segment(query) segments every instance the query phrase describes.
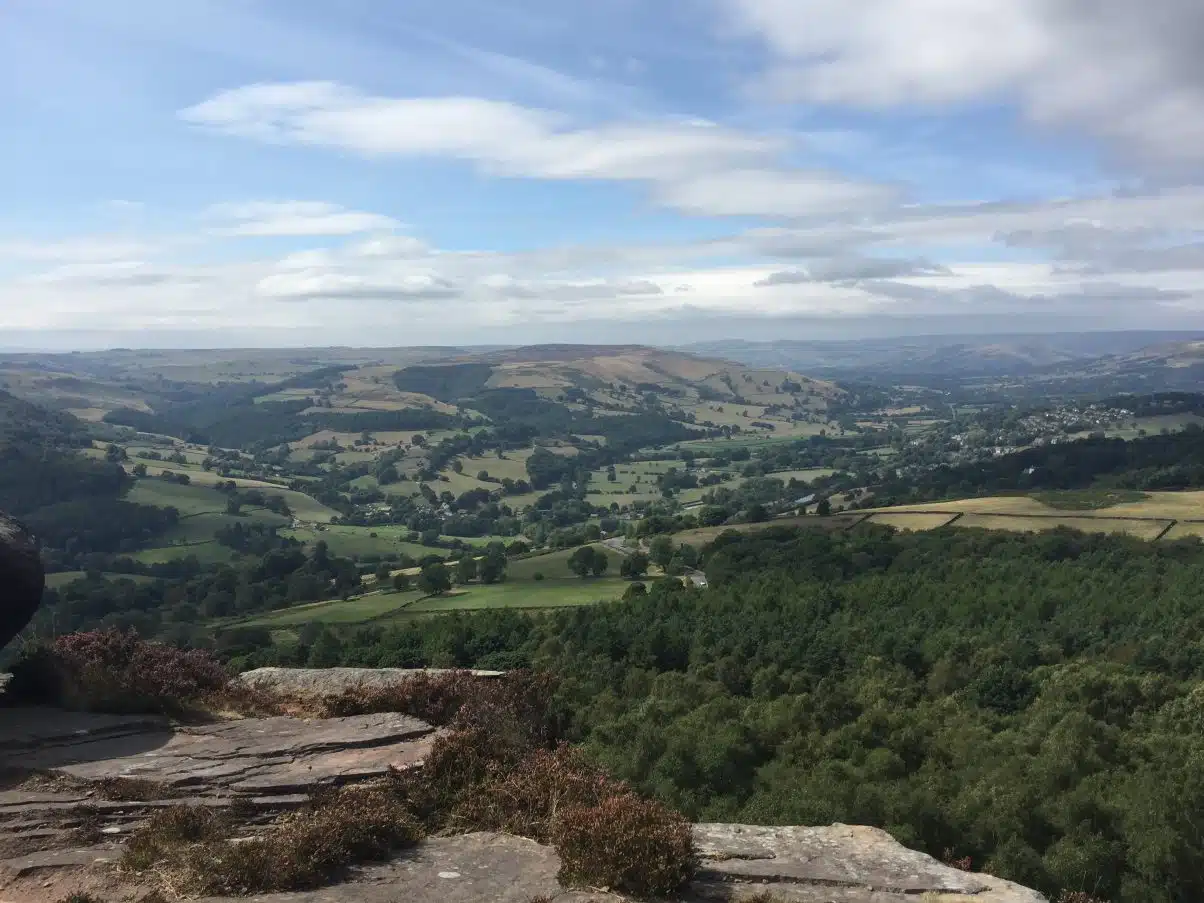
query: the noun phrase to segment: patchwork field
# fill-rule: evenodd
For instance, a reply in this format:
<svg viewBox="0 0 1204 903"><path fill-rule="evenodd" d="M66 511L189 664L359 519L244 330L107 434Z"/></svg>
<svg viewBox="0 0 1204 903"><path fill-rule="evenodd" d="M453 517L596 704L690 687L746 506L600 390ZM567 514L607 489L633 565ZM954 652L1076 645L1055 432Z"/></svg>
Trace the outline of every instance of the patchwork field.
<svg viewBox="0 0 1204 903"><path fill-rule="evenodd" d="M947 524L954 527L1025 531L1029 532L1065 527L1087 532L1122 533L1145 539L1174 539L1204 535L1204 491L1164 492L1139 492L1124 490L1089 490L1036 494L1032 496L1008 496L977 498L904 506L870 512L871 523L887 523L905 529L932 529Z"/></svg>

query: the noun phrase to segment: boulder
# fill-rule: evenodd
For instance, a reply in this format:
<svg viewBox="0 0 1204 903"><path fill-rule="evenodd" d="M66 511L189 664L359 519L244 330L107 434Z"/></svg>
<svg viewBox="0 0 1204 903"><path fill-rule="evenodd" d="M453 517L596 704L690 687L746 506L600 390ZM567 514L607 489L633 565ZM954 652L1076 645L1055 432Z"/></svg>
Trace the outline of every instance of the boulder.
<svg viewBox="0 0 1204 903"><path fill-rule="evenodd" d="M279 697L302 699L318 699L334 697L353 689L379 690L399 685L419 674L434 674L445 673L447 669L358 668L350 667L337 667L316 669L271 667L265 667L244 672L236 677L235 681L250 688ZM481 678L501 677L504 672L495 671L471 670L467 672Z"/></svg>
<svg viewBox="0 0 1204 903"><path fill-rule="evenodd" d="M0 647L6 645L29 623L41 601L44 588L44 569L36 542L26 528L12 518L0 513Z"/></svg>

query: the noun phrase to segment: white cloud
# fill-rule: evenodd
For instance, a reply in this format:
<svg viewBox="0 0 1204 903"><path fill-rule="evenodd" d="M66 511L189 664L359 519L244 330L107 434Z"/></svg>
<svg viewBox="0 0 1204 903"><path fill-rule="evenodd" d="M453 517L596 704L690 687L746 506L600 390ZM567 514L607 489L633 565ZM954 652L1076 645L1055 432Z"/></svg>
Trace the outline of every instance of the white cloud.
<svg viewBox="0 0 1204 903"><path fill-rule="evenodd" d="M668 181L662 184L655 193L656 200L665 205L689 212L716 215L756 215L789 218L848 213L885 206L896 197L896 192L888 187L846 179L833 174L774 170L731 170Z"/></svg>
<svg viewBox="0 0 1204 903"><path fill-rule="evenodd" d="M259 202L212 205L206 213L207 218L220 224L211 228L212 234L228 236L308 236L345 235L398 228L401 224L390 217L378 214L349 210L332 204L303 201Z"/></svg>
<svg viewBox="0 0 1204 903"><path fill-rule="evenodd" d="M1204 59L1199 49L1204 39L1204 5L1195 0L1094 0L858 0L725 0L737 27L762 39L775 58L761 85L779 99L873 108L1013 101L1031 121L1053 126L1077 125L1161 163L1204 163Z"/></svg>
<svg viewBox="0 0 1204 903"><path fill-rule="evenodd" d="M653 183L658 202L701 214L755 214L790 217L884 202L893 195L889 189L826 173L785 170L777 160L793 145L782 137L743 132L701 121L613 122L581 127L555 114L498 101L469 97L399 98L362 95L333 83L258 84L227 91L180 113L186 121L232 135L270 142L303 144L349 150L363 154L454 158L470 162L491 175L556 180L621 180Z"/></svg>
<svg viewBox="0 0 1204 903"><path fill-rule="evenodd" d="M147 243L118 238L94 237L47 241L9 240L0 239L0 259L37 262L100 262L123 259L148 253L150 249Z"/></svg>

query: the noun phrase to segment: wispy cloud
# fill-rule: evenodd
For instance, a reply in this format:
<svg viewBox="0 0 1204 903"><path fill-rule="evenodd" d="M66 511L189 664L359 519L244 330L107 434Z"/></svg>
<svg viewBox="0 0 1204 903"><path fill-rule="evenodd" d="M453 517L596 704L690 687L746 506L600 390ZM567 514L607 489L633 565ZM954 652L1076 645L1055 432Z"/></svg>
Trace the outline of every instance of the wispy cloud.
<svg viewBox="0 0 1204 903"><path fill-rule="evenodd" d="M390 217L379 214L350 210L328 203L302 201L259 202L213 205L206 212L206 218L215 224L209 229L214 235L233 236L309 236L348 235L365 232L398 229L402 224Z"/></svg>
<svg viewBox="0 0 1204 903"><path fill-rule="evenodd" d="M708 215L740 214L797 217L880 204L895 194L890 188L818 171L801 171L784 167L779 158L792 144L783 137L745 132L696 121L612 122L589 126L577 126L564 117L508 103L472 97L400 98L361 95L335 83L255 84L219 94L180 113L184 121L235 136L276 143L290 143L347 150L364 154L454 158L473 163L487 174L550 180L596 180L645 182L654 185L653 198L666 206Z"/></svg>

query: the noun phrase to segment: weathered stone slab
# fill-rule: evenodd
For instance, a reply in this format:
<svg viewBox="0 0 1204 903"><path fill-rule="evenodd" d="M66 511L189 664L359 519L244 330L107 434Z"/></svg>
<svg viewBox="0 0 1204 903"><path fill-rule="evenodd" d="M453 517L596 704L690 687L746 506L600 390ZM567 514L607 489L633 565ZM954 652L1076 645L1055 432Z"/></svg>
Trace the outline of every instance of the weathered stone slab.
<svg viewBox="0 0 1204 903"><path fill-rule="evenodd" d="M62 764L53 753L47 757L33 752L28 758L32 767L55 768L75 778L92 781L113 777L139 778L177 787L227 788L235 792L256 794L290 792L332 782L383 775L392 767L406 767L421 761L428 753L434 730L430 725L405 715L387 713L312 721L283 717L243 720L203 726L177 728L164 745L132 755L87 758Z"/></svg>
<svg viewBox="0 0 1204 903"><path fill-rule="evenodd" d="M875 828L840 825L825 827L769 827L723 824L699 824L693 830L702 862L693 894L695 899L726 899L736 888L763 889L768 885L776 894L793 903L903 903L929 893L937 900L973 899L977 903L1045 903L1042 895L990 876L965 872L946 866L928 855L905 848L884 831Z"/></svg>
<svg viewBox="0 0 1204 903"><path fill-rule="evenodd" d="M62 749L62 758L70 760L76 747L112 741L115 749L123 748L121 741L136 737L135 745L149 747L166 743L173 733L169 721L164 717L139 715L112 715L83 712L69 712L52 708L29 707L25 708L0 708L0 764L23 764L16 760L28 751L45 752ZM110 747L93 746L106 754Z"/></svg>
<svg viewBox="0 0 1204 903"><path fill-rule="evenodd" d="M446 673L446 669L355 668L345 667L314 669L266 667L244 672L236 677L235 681L262 692L289 697L320 698L335 696L356 688L381 689L392 687L405 682L419 674L435 674ZM502 676L504 672L473 670L468 672L477 677L494 678Z"/></svg>
<svg viewBox="0 0 1204 903"><path fill-rule="evenodd" d="M57 712L49 709L0 709L0 767L48 770L86 781L117 777L146 779L174 788L199 788L210 794L225 792L259 795L306 791L317 785L383 775L392 767L410 767L426 758L435 732L429 724L405 715L386 713L317 720L283 717L251 719L173 728L164 719ZM0 806L14 802L0 796Z"/></svg>

